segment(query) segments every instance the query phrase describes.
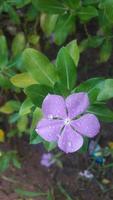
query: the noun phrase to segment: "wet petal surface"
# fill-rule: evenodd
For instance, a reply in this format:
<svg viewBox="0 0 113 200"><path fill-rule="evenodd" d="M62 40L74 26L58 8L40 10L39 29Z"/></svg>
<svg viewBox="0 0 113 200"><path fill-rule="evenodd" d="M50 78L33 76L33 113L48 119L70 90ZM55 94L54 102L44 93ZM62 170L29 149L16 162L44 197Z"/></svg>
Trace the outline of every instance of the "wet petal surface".
<svg viewBox="0 0 113 200"><path fill-rule="evenodd" d="M42 119L38 124L36 128L36 132L44 139L47 141L51 142L53 141L57 141L58 137L58 135L59 135L64 124L62 120L54 120L46 119Z"/></svg>
<svg viewBox="0 0 113 200"><path fill-rule="evenodd" d="M59 136L58 144L59 148L63 151L67 153L71 153L76 151L81 148L81 147L83 144L83 140L82 136L75 132L71 127L72 126L65 126L65 127L62 132L60 138Z"/></svg>
<svg viewBox="0 0 113 200"><path fill-rule="evenodd" d="M44 116L50 118L54 117L58 117L63 118L67 116L66 111L65 101L64 101L63 97L62 97L58 95L49 95L51 94L47 95L43 102L42 106L42 110L44 114Z"/></svg>
<svg viewBox="0 0 113 200"><path fill-rule="evenodd" d="M68 117L73 118L77 116L78 115L83 114L81 113L85 112L89 105L89 101L87 93L80 92L80 93L73 94L66 98L66 105L68 112Z"/></svg>
<svg viewBox="0 0 113 200"><path fill-rule="evenodd" d="M96 136L99 132L100 128L100 124L96 116L92 114L86 114L84 115L78 119L71 122L73 123L71 123L72 125L75 129L77 131L81 134L88 137L92 137Z"/></svg>

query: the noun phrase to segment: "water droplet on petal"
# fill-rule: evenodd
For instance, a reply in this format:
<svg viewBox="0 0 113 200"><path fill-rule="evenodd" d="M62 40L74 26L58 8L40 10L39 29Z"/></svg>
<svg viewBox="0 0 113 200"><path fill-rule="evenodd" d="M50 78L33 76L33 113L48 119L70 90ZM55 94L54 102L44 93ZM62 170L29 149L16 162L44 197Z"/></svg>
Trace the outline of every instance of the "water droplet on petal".
<svg viewBox="0 0 113 200"><path fill-rule="evenodd" d="M70 148L72 145L72 144L69 140L68 145Z"/></svg>
<svg viewBox="0 0 113 200"><path fill-rule="evenodd" d="M49 114L48 117L49 119L53 119L53 115L51 114Z"/></svg>

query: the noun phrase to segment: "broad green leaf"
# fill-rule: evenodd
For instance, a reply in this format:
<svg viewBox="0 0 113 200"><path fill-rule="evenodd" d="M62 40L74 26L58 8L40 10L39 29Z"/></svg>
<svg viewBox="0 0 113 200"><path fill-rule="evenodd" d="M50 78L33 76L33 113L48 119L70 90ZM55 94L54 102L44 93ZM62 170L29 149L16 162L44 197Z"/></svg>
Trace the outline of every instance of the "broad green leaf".
<svg viewBox="0 0 113 200"><path fill-rule="evenodd" d="M53 15L48 14L44 13L42 13L40 18L40 22L41 28L46 35L49 36L50 36L53 31L55 27L58 16L58 15L53 14Z"/></svg>
<svg viewBox="0 0 113 200"><path fill-rule="evenodd" d="M12 100L11 100L7 102L2 106L0 108L0 112L7 114L13 113L15 111L19 110L20 104L20 102Z"/></svg>
<svg viewBox="0 0 113 200"><path fill-rule="evenodd" d="M91 105L88 110L88 114L89 112L93 114L94 114L101 120L107 122L113 122L113 111L112 111L108 108L106 107L108 106L104 105L98 104L100 105L96 104L95 105Z"/></svg>
<svg viewBox="0 0 113 200"><path fill-rule="evenodd" d="M107 40L109 41L105 41L102 46L100 50L100 53L99 58L100 56L99 61L100 62L107 62L110 57L111 56L113 47L112 46L111 40Z"/></svg>
<svg viewBox="0 0 113 200"><path fill-rule="evenodd" d="M87 5L96 4L100 2L100 0L84 0L83 3L85 5Z"/></svg>
<svg viewBox="0 0 113 200"><path fill-rule="evenodd" d="M75 17L74 15L66 14L62 14L64 15L60 15L58 18L54 31L54 36L56 44L60 45L64 42L68 35L68 34L72 32L75 26Z"/></svg>
<svg viewBox="0 0 113 200"><path fill-rule="evenodd" d="M73 91L74 92L84 92L82 91L90 93L93 88L98 84L102 82L103 82L104 78L100 77L98 78L92 78L85 81L76 87Z"/></svg>
<svg viewBox="0 0 113 200"><path fill-rule="evenodd" d="M100 5L101 7L104 11L104 16L105 14L109 21L111 21L113 24L113 0L103 0L105 1L101 1Z"/></svg>
<svg viewBox="0 0 113 200"><path fill-rule="evenodd" d="M32 122L31 127L31 132L35 129L38 122L39 122L43 115L41 109L37 107L34 111L33 114Z"/></svg>
<svg viewBox="0 0 113 200"><path fill-rule="evenodd" d="M21 88L25 88L33 84L36 84L37 82L38 81L34 80L30 74L26 72L22 72L24 73L16 74L15 76L11 77L10 82L11 80L11 83L17 87Z"/></svg>
<svg viewBox="0 0 113 200"><path fill-rule="evenodd" d="M18 120L17 125L17 129L18 127L19 132L25 132L27 128L28 123L28 119L27 116L23 115L25 116L21 116Z"/></svg>
<svg viewBox="0 0 113 200"><path fill-rule="evenodd" d="M77 92L87 92L90 100L90 103L93 103L97 101L97 97L102 89L103 87L104 79L102 78L93 78L89 79L82 83L73 90L72 93Z"/></svg>
<svg viewBox="0 0 113 200"><path fill-rule="evenodd" d="M35 7L31 4L30 6L29 4L29 6L26 13L26 17L27 21L32 21L36 19L37 18L38 18L39 13Z"/></svg>
<svg viewBox="0 0 113 200"><path fill-rule="evenodd" d="M68 88L65 88L65 87L62 82L62 87L60 82L56 82L54 86L54 93L62 96L66 97L71 94L70 93L70 91L66 89Z"/></svg>
<svg viewBox="0 0 113 200"><path fill-rule="evenodd" d="M42 54L42 53L31 48L28 48L24 50L23 55L23 62L27 71L31 74L34 79L40 83L46 85L53 86L56 78L55 69L52 63L51 64L47 57Z"/></svg>
<svg viewBox="0 0 113 200"><path fill-rule="evenodd" d="M1 69L7 65L8 61L8 53L7 44L6 37L4 35L0 35L0 67Z"/></svg>
<svg viewBox="0 0 113 200"><path fill-rule="evenodd" d="M47 95L49 94L47 93L53 93L53 90L51 89L52 88L44 85L33 84L35 85L32 85L26 88L25 91L25 92L27 95L35 105L40 107L42 103L42 102L46 96Z"/></svg>
<svg viewBox="0 0 113 200"><path fill-rule="evenodd" d="M31 2L31 0L13 0L13 4L18 8L21 8L25 6Z"/></svg>
<svg viewBox="0 0 113 200"><path fill-rule="evenodd" d="M77 44L77 42L78 41L74 40L72 41L66 46L70 55L72 58L76 66L78 66L79 59L80 53L79 52L79 48Z"/></svg>
<svg viewBox="0 0 113 200"><path fill-rule="evenodd" d="M9 116L8 121L10 124L16 123L18 121L19 117L19 116L18 112L14 112L16 113L13 113Z"/></svg>
<svg viewBox="0 0 113 200"><path fill-rule="evenodd" d="M70 8L76 10L80 7L82 3L81 4L81 0L65 0L67 1L64 0L64 4L68 6Z"/></svg>
<svg viewBox="0 0 113 200"><path fill-rule="evenodd" d="M15 24L19 25L20 23L20 18L18 14L17 13L16 9L14 9L14 7L9 4L7 4L7 11L11 19Z"/></svg>
<svg viewBox="0 0 113 200"><path fill-rule="evenodd" d="M59 77L59 82L61 87L64 88L64 92L66 89L67 91L71 91L73 88L76 82L76 67L72 58L69 54L67 49L68 48L64 47L63 48L62 47L58 53L56 61L58 75Z"/></svg>
<svg viewBox="0 0 113 200"><path fill-rule="evenodd" d="M12 53L13 57L15 57L19 55L20 55L20 54L23 50L25 47L25 37L23 33L21 32L17 34L13 40L12 45Z"/></svg>
<svg viewBox="0 0 113 200"><path fill-rule="evenodd" d="M43 142L43 139L38 135L36 131L32 131L30 134L30 144L38 144Z"/></svg>
<svg viewBox="0 0 113 200"><path fill-rule="evenodd" d="M82 52L88 48L97 48L98 47L103 43L104 37L100 36L102 37L98 36L90 36L89 38L82 40L79 46L80 52Z"/></svg>
<svg viewBox="0 0 113 200"><path fill-rule="evenodd" d="M34 0L36 1L32 0L33 5L37 8L37 10L43 11L48 13L55 14L59 13L57 14L61 13L61 14L67 10L66 6L65 8L64 6L62 2L63 1L57 0Z"/></svg>
<svg viewBox="0 0 113 200"><path fill-rule="evenodd" d="M103 84L102 87L101 91L98 96L97 99L99 101L105 101L109 99L113 98L113 79L106 79Z"/></svg>
<svg viewBox="0 0 113 200"><path fill-rule="evenodd" d="M11 83L7 77L8 76L6 76L2 74L0 74L0 87L7 89L11 89L12 88L12 84Z"/></svg>
<svg viewBox="0 0 113 200"><path fill-rule="evenodd" d="M78 15L81 21L83 22L87 22L93 18L98 16L98 12L96 8L93 6L87 6L85 7L81 7L80 12L79 10Z"/></svg>
<svg viewBox="0 0 113 200"><path fill-rule="evenodd" d="M27 98L22 104L20 108L19 113L20 116L28 114L31 112L31 108L33 107L33 104L29 98Z"/></svg>

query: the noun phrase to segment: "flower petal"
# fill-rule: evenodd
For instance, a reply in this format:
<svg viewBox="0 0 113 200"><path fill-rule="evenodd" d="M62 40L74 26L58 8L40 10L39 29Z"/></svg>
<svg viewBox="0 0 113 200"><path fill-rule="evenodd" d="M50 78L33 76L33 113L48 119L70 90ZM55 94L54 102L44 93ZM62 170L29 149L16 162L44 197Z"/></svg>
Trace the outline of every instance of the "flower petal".
<svg viewBox="0 0 113 200"><path fill-rule="evenodd" d="M87 93L81 92L79 93L77 93L73 94L66 98L66 104L68 112L68 117L72 118L76 117L76 116L81 114L81 113L85 112L89 105L89 99Z"/></svg>
<svg viewBox="0 0 113 200"><path fill-rule="evenodd" d="M50 118L48 117L52 118L52 116L54 117L58 117L62 118L67 116L66 113L66 109L65 102L63 98L64 97L62 97L58 95L49 95L51 94L47 95L43 102L42 106L42 110L44 114L44 116Z"/></svg>
<svg viewBox="0 0 113 200"><path fill-rule="evenodd" d="M55 120L47 119L43 119L37 124L36 131L43 139L44 139L50 142L53 141L57 141L58 137L58 134L59 136L61 130L63 126L63 121L61 120Z"/></svg>
<svg viewBox="0 0 113 200"><path fill-rule="evenodd" d="M65 127L59 138L58 143L59 148L65 152L68 153L74 152L81 148L81 147L83 144L83 140L82 136L77 133L69 126L65 126Z"/></svg>
<svg viewBox="0 0 113 200"><path fill-rule="evenodd" d="M72 126L74 126L75 130L79 132L81 134L88 137L92 137L96 136L99 132L100 128L100 124L96 116L92 114L86 114L84 115L78 119L71 122Z"/></svg>

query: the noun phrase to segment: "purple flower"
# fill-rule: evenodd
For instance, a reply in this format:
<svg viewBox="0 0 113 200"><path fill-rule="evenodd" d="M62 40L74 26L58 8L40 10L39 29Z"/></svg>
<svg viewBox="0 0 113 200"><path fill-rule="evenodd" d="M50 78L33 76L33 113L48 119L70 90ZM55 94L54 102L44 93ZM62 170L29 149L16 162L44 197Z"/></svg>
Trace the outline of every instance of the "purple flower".
<svg viewBox="0 0 113 200"><path fill-rule="evenodd" d="M81 93L75 93L69 96L64 100L65 99L61 96L57 95L52 95L48 94L44 100L42 105L42 109L44 116L44 117L37 125L36 130L39 135L44 139L47 141L52 142L54 141L58 143L59 148L65 152L68 153L74 152L81 148L83 144L83 136L86 136L91 138L97 135L98 131L99 133L100 126L99 122L95 115L91 114L87 114L89 113L83 115L87 109L89 105L89 101L87 93L79 92Z"/></svg>
<svg viewBox="0 0 113 200"><path fill-rule="evenodd" d="M46 167L50 167L53 163L54 165L54 161L55 162L53 158L53 154L51 153L45 153L42 155L41 162L40 161L41 165L45 166Z"/></svg>

